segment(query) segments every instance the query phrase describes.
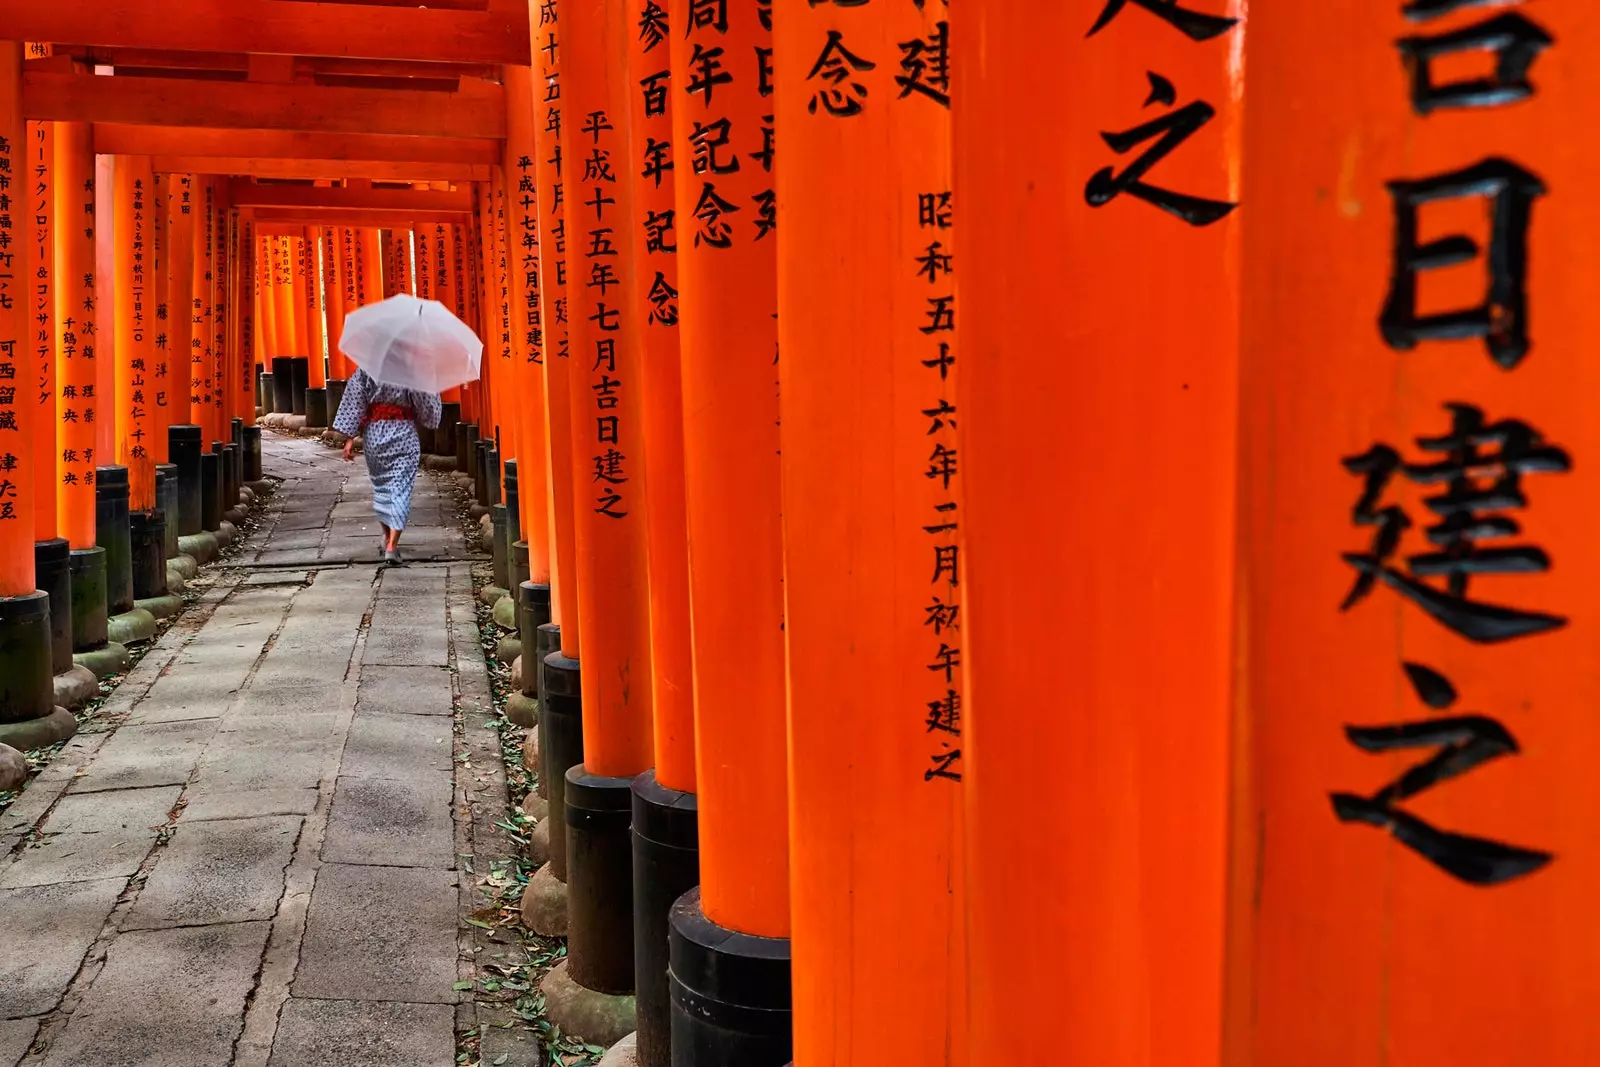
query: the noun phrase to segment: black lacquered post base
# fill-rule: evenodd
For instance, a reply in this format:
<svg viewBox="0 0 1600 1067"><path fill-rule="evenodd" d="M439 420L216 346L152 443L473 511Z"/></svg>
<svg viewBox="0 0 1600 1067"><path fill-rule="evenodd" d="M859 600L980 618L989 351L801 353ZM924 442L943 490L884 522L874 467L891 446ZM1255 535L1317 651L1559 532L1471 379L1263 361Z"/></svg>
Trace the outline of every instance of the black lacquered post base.
<svg viewBox="0 0 1600 1067"><path fill-rule="evenodd" d="M18 723L44 718L54 712L54 693L50 612L50 595L43 590L23 596L0 598L0 724Z"/></svg>
<svg viewBox="0 0 1600 1067"><path fill-rule="evenodd" d="M519 639L524 653L524 666L542 663L550 650L539 648L540 628L549 622L551 610L550 586L523 581L513 589L517 599L517 614ZM523 669L521 690L522 696L538 699L540 671ZM537 659L533 654L537 649Z"/></svg>
<svg viewBox="0 0 1600 1067"><path fill-rule="evenodd" d="M147 600L168 595L166 580L166 523L164 513L159 509L130 513L131 564L134 600Z"/></svg>
<svg viewBox="0 0 1600 1067"><path fill-rule="evenodd" d="M554 652L543 660L540 718L542 777L549 782L549 853L552 872L561 883L568 882L567 822L565 812L566 771L583 763L583 734L580 666L578 661Z"/></svg>
<svg viewBox="0 0 1600 1067"><path fill-rule="evenodd" d="M307 428L325 428L330 425L329 408L329 398L326 388L308 387L305 394Z"/></svg>
<svg viewBox="0 0 1600 1067"><path fill-rule="evenodd" d="M722 928L707 918L700 907L700 889L692 889L674 904L670 918L671 1062L674 1067L784 1067L792 1060L792 1027L790 949L789 940L758 937Z"/></svg>
<svg viewBox="0 0 1600 1067"><path fill-rule="evenodd" d="M202 532L203 500L201 462L202 450L202 428L196 425L180 424L169 427L169 455L173 464L178 467L178 501L176 519L179 536L189 536Z"/></svg>
<svg viewBox="0 0 1600 1067"><path fill-rule="evenodd" d="M201 525L205 531L214 533L220 529L222 520L222 456L215 452L205 452L200 457L201 519Z"/></svg>
<svg viewBox="0 0 1600 1067"><path fill-rule="evenodd" d="M544 673L542 669L531 672L535 675L536 698L541 712L540 720L537 726L540 758L537 793L543 799L550 800L551 788L547 754L549 750L548 721L545 712L546 704L543 691ZM544 664L550 655L560 650L561 626L553 623L545 623L537 627L533 646L535 650L534 664ZM524 673L525 679L529 672L525 668Z"/></svg>
<svg viewBox="0 0 1600 1067"><path fill-rule="evenodd" d="M259 482L263 476L261 438L262 429L258 426L248 426L243 428L243 437L244 453L243 457L244 477L245 482Z"/></svg>
<svg viewBox="0 0 1600 1067"><path fill-rule="evenodd" d="M69 558L69 568L71 575L70 613L72 633L72 651L77 652L91 652L104 647L108 639L108 620L106 554L103 548L71 551Z"/></svg>
<svg viewBox="0 0 1600 1067"><path fill-rule="evenodd" d="M339 411L347 384L346 380L329 379L326 384L328 417L330 421L327 425L331 426Z"/></svg>
<svg viewBox="0 0 1600 1067"><path fill-rule="evenodd" d="M505 536L507 517L507 510L504 505L496 504L491 507L493 538L492 554L493 564L493 583L502 589L510 588L510 572L509 547Z"/></svg>
<svg viewBox="0 0 1600 1067"><path fill-rule="evenodd" d="M513 593L530 580L529 559L529 550L526 542L517 540L510 543L509 586ZM519 622L519 636L521 636L521 626Z"/></svg>
<svg viewBox="0 0 1600 1067"><path fill-rule="evenodd" d="M670 913L678 899L699 884L697 796L661 786L653 769L632 779L633 884L635 989L637 1010L638 1058L639 1067L671 1067L671 1001L669 975Z"/></svg>
<svg viewBox="0 0 1600 1067"><path fill-rule="evenodd" d="M291 357L273 357L272 362L272 384L273 388L271 410L275 413L290 414L293 410L294 380L293 361Z"/></svg>
<svg viewBox="0 0 1600 1067"><path fill-rule="evenodd" d="M488 509L493 503L490 459L493 449L492 441L480 438L474 445L474 483L476 502L482 507Z"/></svg>
<svg viewBox="0 0 1600 1067"><path fill-rule="evenodd" d="M492 440L488 445L485 455L487 491L489 496L486 505L492 507L503 503L501 480L501 457L498 444Z"/></svg>
<svg viewBox="0 0 1600 1067"><path fill-rule="evenodd" d="M267 413L275 411L274 375L270 372L263 372L258 377L257 397L256 401L258 412Z"/></svg>
<svg viewBox="0 0 1600 1067"><path fill-rule="evenodd" d="M632 816L632 779L592 775L581 764L566 771L564 811L567 826L568 882L568 953L570 978L585 988L610 995L627 995L634 991L634 963L632 845L630 827Z"/></svg>
<svg viewBox="0 0 1600 1067"><path fill-rule="evenodd" d="M72 668L72 640L70 546L65 538L55 538L35 543L35 587L48 595L51 648L50 665L52 674L60 674Z"/></svg>
<svg viewBox="0 0 1600 1067"><path fill-rule="evenodd" d="M309 357L291 357L291 413L295 415L307 415L306 396L309 385Z"/></svg>
<svg viewBox="0 0 1600 1067"><path fill-rule="evenodd" d="M456 402L444 402L441 407L440 425L435 432L434 439L435 454L445 456L456 455L456 437L457 427L460 422L460 404Z"/></svg>
<svg viewBox="0 0 1600 1067"><path fill-rule="evenodd" d="M242 483L239 458L240 446L230 441L222 446L222 467L223 489L221 501L224 514L236 506L239 500L239 488Z"/></svg>
<svg viewBox="0 0 1600 1067"><path fill-rule="evenodd" d="M157 466L157 508L165 515L163 549L166 558L174 558L179 554L178 541L179 536L178 525L180 486L180 478L178 466L170 463Z"/></svg>
<svg viewBox="0 0 1600 1067"><path fill-rule="evenodd" d="M96 468L96 542L106 553L106 592L109 612L113 615L125 613L133 609L133 590L131 560L131 537L129 521L129 484L127 468L120 466L106 466Z"/></svg>
<svg viewBox="0 0 1600 1067"><path fill-rule="evenodd" d="M475 469L472 462L476 455L475 446L477 438L477 426L467 421L458 425L455 442L456 446L457 470L475 475Z"/></svg>

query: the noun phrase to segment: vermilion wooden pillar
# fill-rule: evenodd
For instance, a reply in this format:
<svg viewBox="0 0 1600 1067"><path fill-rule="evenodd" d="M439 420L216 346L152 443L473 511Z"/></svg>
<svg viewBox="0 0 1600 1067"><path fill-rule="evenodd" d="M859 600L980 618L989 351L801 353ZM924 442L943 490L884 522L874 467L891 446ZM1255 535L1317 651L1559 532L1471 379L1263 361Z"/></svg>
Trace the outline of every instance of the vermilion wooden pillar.
<svg viewBox="0 0 1600 1067"><path fill-rule="evenodd" d="M213 189L209 178L197 182L195 201L196 242L194 255L193 326L195 336L192 345L190 403L190 423L202 427L202 451L209 451L211 443L219 439L214 408L214 392L216 383L215 306L214 270L216 235L212 204Z"/></svg>
<svg viewBox="0 0 1600 1067"><path fill-rule="evenodd" d="M945 643L968 672L961 766L967 791L971 1022L969 1062L986 1063L1000 1039L1016 1062L1205 1067L1219 1062L1236 468L1238 254L1239 148L1243 36L1228 6L1082 2L1045 6L978 0L960 10L951 35L958 274L957 441L929 469L959 473L965 489L962 628ZM852 80L819 76L808 86L849 104ZM926 73L933 57L921 51L901 74ZM929 304L927 329L948 321ZM896 53L868 58L902 66Z"/></svg>
<svg viewBox="0 0 1600 1067"><path fill-rule="evenodd" d="M237 235L235 244L237 281L235 303L239 316L234 335L239 346L237 413L247 427L256 425L255 383L258 363L263 357L258 341L260 306L256 296L259 290L259 262L255 252L256 246L255 223L245 210L234 208L231 220Z"/></svg>
<svg viewBox="0 0 1600 1067"><path fill-rule="evenodd" d="M307 337L311 364L309 382L312 388L325 388L327 378L325 361L326 321L321 264L319 257L320 231L315 228L307 228L306 235L301 244L306 290L304 307L307 325Z"/></svg>
<svg viewBox="0 0 1600 1067"><path fill-rule="evenodd" d="M17 387L0 393L0 447L0 556L0 599L5 627L11 628L13 611L24 607L8 603L9 598L35 597L34 540L34 485L42 465L33 459L38 408L34 393L36 356L29 329L29 250L23 212L15 207L10 212L0 212L0 235L6 240L0 258L0 360L13 363ZM21 94L23 51L21 42L0 42L0 161L4 161L9 191L20 207L28 161ZM48 626L43 650L45 675L49 674ZM5 710L12 711L9 688ZM31 713L16 718L35 718Z"/></svg>
<svg viewBox="0 0 1600 1067"><path fill-rule="evenodd" d="M154 338L158 326L155 315L153 282L146 263L152 217L153 178L149 157L120 156L116 162L117 188L115 225L118 272L115 283L117 333L115 354L116 368L117 464L128 468L129 510L144 511L155 507L154 482L152 366L155 360Z"/></svg>
<svg viewBox="0 0 1600 1067"><path fill-rule="evenodd" d="M30 321L28 339L34 358L34 379L28 382L26 396L37 409L30 421L33 437L31 449L37 469L33 485L34 541L50 541L59 536L58 500L60 476L60 447L55 401L65 376L58 365L55 319L55 290L61 280L55 272L54 245L58 232L54 202L55 170L55 131L53 123L29 122L26 127L25 144L12 157L25 165L14 169L22 174L19 193L12 193L13 208L27 218L28 265L26 301Z"/></svg>
<svg viewBox="0 0 1600 1067"><path fill-rule="evenodd" d="M1600 34L1587 6L1560 0L1536 5L1382 4L1350 23L1325 24L1296 9L1251 9L1251 86L1244 157L1244 291L1272 297L1243 303L1241 646L1236 658L1240 747L1226 1063L1246 1065L1588 1063L1600 1056L1600 1027L1586 1006L1600 990L1600 936L1586 914L1600 880L1594 830L1600 811L1593 761L1600 744L1592 697L1600 683L1595 647L1600 564L1592 539L1600 433L1587 400L1600 381L1588 344L1600 315L1592 294L1600 212L1587 191L1596 151L1569 135L1596 102L1589 60Z"/></svg>
<svg viewBox="0 0 1600 1067"><path fill-rule="evenodd" d="M115 293L116 249L114 220L116 191L115 156L94 156L95 217L103 222L95 230L95 277L101 280L100 299L95 300L93 317L99 353L96 370L97 395L104 401L95 431L97 465L115 463L117 454L117 419L115 410L117 322Z"/></svg>
<svg viewBox="0 0 1600 1067"><path fill-rule="evenodd" d="M175 422L183 422L185 413L181 405L174 405L172 385L172 364L176 362L170 342L170 327L174 315L169 303L167 218L170 180L168 174L156 173L153 177L148 206L149 235L145 263L149 280L154 323L153 360L151 367L149 394L152 398L151 450L158 469L169 463L168 428ZM156 506L160 507L159 487Z"/></svg>
<svg viewBox="0 0 1600 1067"><path fill-rule="evenodd" d="M518 424L512 404L517 392L518 371L516 363L522 352L522 340L513 328L509 271L506 175L504 167L495 168L492 184L492 198L487 205L490 228L486 233L486 280L495 312L495 326L492 332L497 341L495 351L499 357L490 380L495 382L492 404L502 459L516 454Z"/></svg>
<svg viewBox="0 0 1600 1067"><path fill-rule="evenodd" d="M59 359L56 398L60 450L58 507L59 529L76 553L95 550L95 495L93 477L96 460L95 428L100 405L95 371L100 361L113 362L115 353L100 348L92 314L96 298L94 248L95 231L93 134L86 123L63 123L56 128L57 183L55 188L57 228L55 271L62 283L56 289L56 322Z"/></svg>
<svg viewBox="0 0 1600 1067"><path fill-rule="evenodd" d="M790 811L795 1063L842 1066L879 1064L887 1047L904 1063L967 1064L963 834L964 740L970 710L960 649L966 628L965 508L958 438L957 369L968 369L955 334L957 280L968 272L955 253L947 7L897 5L856 7L785 5L775 9L776 128L783 130L781 165L758 164L786 210L777 238L780 264L828 264L779 272L780 385L790 728ZM830 713L815 715L812 679L828 678Z"/></svg>
<svg viewBox="0 0 1600 1067"><path fill-rule="evenodd" d="M167 246L165 263L168 293L168 317L166 323L169 358L169 405L172 423L188 423L191 417L189 399L192 395L193 347L196 338L193 312L196 241L195 182L192 174L174 174L169 177L169 193L167 203Z"/></svg>

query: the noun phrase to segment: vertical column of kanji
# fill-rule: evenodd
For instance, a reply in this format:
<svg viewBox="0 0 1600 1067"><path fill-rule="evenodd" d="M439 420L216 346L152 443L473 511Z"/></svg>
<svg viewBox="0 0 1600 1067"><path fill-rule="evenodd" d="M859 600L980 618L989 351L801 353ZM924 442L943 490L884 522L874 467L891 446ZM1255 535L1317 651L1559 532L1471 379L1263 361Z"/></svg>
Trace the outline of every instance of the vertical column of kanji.
<svg viewBox="0 0 1600 1067"><path fill-rule="evenodd" d="M450 240L451 228L442 222L432 225L431 253L433 261L431 276L432 298L454 311L453 248ZM441 394L442 404L440 427L434 434L435 453L447 457L455 454L456 428L460 420L460 406L461 388L457 386L446 390Z"/></svg>
<svg viewBox="0 0 1600 1067"><path fill-rule="evenodd" d="M209 450L210 444L217 439L211 407L215 351L213 341L214 296L213 285L214 226L211 207L212 189L209 178L201 178L195 190L195 247L193 271L191 360L190 423L201 427L203 451ZM303 351L298 326L295 331L296 353ZM291 278L287 289L291 302L297 297ZM297 372L291 379L301 384ZM293 271L292 259L286 268ZM290 313L299 311L296 304Z"/></svg>
<svg viewBox="0 0 1600 1067"><path fill-rule="evenodd" d="M776 119L784 141L775 190L786 209L778 236L780 263L830 266L779 272L786 617L790 678L791 870L795 1060L806 1064L875 1064L890 1045L906 1063L966 1064L963 860L963 491L957 459L954 215L952 200L948 7L941 3L858 7L781 5L775 11ZM815 716L804 679L828 677L835 714ZM773 119L768 116L762 152L741 159L771 169ZM734 159L712 154L709 142L696 170ZM889 827L894 834L862 833L862 827Z"/></svg>
<svg viewBox="0 0 1600 1067"><path fill-rule="evenodd" d="M500 363L494 370L501 380L496 410L497 440L503 456L515 455L517 444L517 421L513 408L518 388L518 362L522 353L522 338L513 326L510 282L508 184L511 179L503 166L494 172L492 215L494 247L490 258L498 328ZM498 500L500 491L496 488L493 495Z"/></svg>
<svg viewBox="0 0 1600 1067"><path fill-rule="evenodd" d="M566 769L564 807L567 824L569 956L566 976L581 987L603 994L632 994L634 987L630 818L632 777L653 766L647 539L642 408L641 314L634 300L635 266L630 230L635 218L627 132L629 106L626 63L629 5L621 0L566 0L561 10L567 184L566 219L573 250L569 346L577 362L570 380L576 513L578 610L582 620L582 764Z"/></svg>
<svg viewBox="0 0 1600 1067"><path fill-rule="evenodd" d="M167 525L169 509L176 524L177 469L169 461L169 431L176 410L178 422L182 420L182 408L175 405L171 387L173 355L169 342L170 315L168 301L166 214L170 181L167 174L153 174L147 197L148 236L145 261L151 337L151 353L146 391L150 408L148 446L154 466L151 507L130 513L130 557L135 604L167 615L181 606L181 600L167 599Z"/></svg>
<svg viewBox="0 0 1600 1067"><path fill-rule="evenodd" d="M256 253L257 242L254 221L244 210L235 208L233 217L237 232L237 265L239 276L236 304L239 311L239 321L236 333L242 356L239 372L239 413L247 428L255 426L256 408L256 381L259 363L264 358L260 344L259 259ZM244 463L249 466L248 447ZM246 480L257 480L247 474Z"/></svg>
<svg viewBox="0 0 1600 1067"><path fill-rule="evenodd" d="M527 579L533 591L512 590L515 596L532 599L529 637L550 620L550 557L548 444L546 435L545 334L542 315L539 252L539 207L537 198L535 124L535 82L530 68L507 67L508 121L507 155L508 207L508 272L514 333L520 345L521 378L514 404L519 418L516 455L518 527L527 555ZM534 648L524 647L525 679L531 676ZM425 257L419 248L419 265Z"/></svg>
<svg viewBox="0 0 1600 1067"><path fill-rule="evenodd" d="M116 465L97 469L97 540L107 553L107 595L109 612L114 616L132 612L134 604L130 511L146 512L155 506L155 463L152 445L154 420L152 374L157 329L150 243L154 211L151 160L143 156L118 156L116 163L115 231L117 260L115 279L116 317ZM121 633L121 624L113 617L113 636Z"/></svg>
<svg viewBox="0 0 1600 1067"><path fill-rule="evenodd" d="M1600 789L1594 776L1600 559L1593 547L1599 431L1586 399L1600 381L1590 349L1600 315L1591 293L1600 209L1588 191L1596 152L1569 135L1597 101L1588 70L1600 33L1585 4L1513 2L1487 14L1466 3L1392 2L1334 27L1296 9L1252 10L1250 76L1274 91L1250 102L1245 155L1245 291L1271 294L1270 309L1247 300L1243 312L1241 704L1251 787L1239 802L1232 955L1254 962L1231 975L1227 1063L1333 1065L1594 1062L1600 1034L1586 1005L1600 990L1600 937L1585 913L1600 884Z"/></svg>
<svg viewBox="0 0 1600 1067"><path fill-rule="evenodd" d="M338 341L342 333L343 321L348 311L344 302L343 262L338 241L338 231L331 227L322 227L320 231L320 276L323 293L324 327L330 379L346 379L348 375L346 358L338 349Z"/></svg>
<svg viewBox="0 0 1600 1067"><path fill-rule="evenodd" d="M287 358L285 365L288 371L289 389L288 397L293 415L305 415L305 391L309 377L309 360L304 356L303 323L300 316L305 302L296 289L295 276L298 260L292 237L286 235L278 237L277 298L279 335Z"/></svg>
<svg viewBox="0 0 1600 1067"><path fill-rule="evenodd" d="M213 330L217 352L215 398L214 404L219 424L219 438L226 445L232 442L232 405L234 369L239 354L233 343L233 234L230 226L231 202L228 180L220 178L214 180L213 212L215 220L216 248L214 267L215 312ZM224 509L231 509L235 501L224 498ZM231 475L227 482L232 487Z"/></svg>
<svg viewBox="0 0 1600 1067"><path fill-rule="evenodd" d="M300 244L305 283L305 312L309 361L307 397L307 427L326 427L331 424L331 412L328 405L326 352L327 324L324 300L322 263L320 253L322 240L320 228L308 227Z"/></svg>
<svg viewBox="0 0 1600 1067"><path fill-rule="evenodd" d="M195 181L193 174L182 173L169 176L169 191L166 207L166 262L168 315L164 324L167 336L169 374L168 391L171 424L188 424L191 419L189 400L192 392L194 324L193 317L195 234L194 197Z"/></svg>
<svg viewBox="0 0 1600 1067"><path fill-rule="evenodd" d="M684 478L684 428L679 348L676 244L663 238L662 226L675 212L675 169L672 128L670 30L665 0L629 0L629 160L635 174L635 216L628 235L637 261L634 313L642 317L643 430L647 475L655 768L634 781L635 961L639 1060L645 1067L667 1067L671 1058L671 1001L668 980L668 922L673 903L699 882L695 780L693 659L690 646L688 541Z"/></svg>
<svg viewBox="0 0 1600 1067"><path fill-rule="evenodd" d="M117 359L113 357L116 350L117 320L115 295L117 254L114 221L117 183L115 179L116 155L96 155L94 161L96 213L101 222L96 231L95 244L95 273L101 284L93 315L101 358L97 360L97 393L108 402L95 429L97 462L115 462L118 420L115 409Z"/></svg>
<svg viewBox="0 0 1600 1067"><path fill-rule="evenodd" d="M683 406L686 414L684 443L696 712L701 884L673 913L674 998L708 1002L708 1012L674 1017L674 1048L709 1042L724 1063L734 1054L723 1044L762 1009L783 1020L761 1045L760 1062L784 1063L788 1046L789 919L784 637L777 389L777 261L772 177L762 159L773 114L772 46L767 8L702 0L678 0L670 5L676 209L649 221L650 240L678 246ZM723 983L713 976L745 972L753 977ZM666 94L666 84L639 85L645 93Z"/></svg>
<svg viewBox="0 0 1600 1067"><path fill-rule="evenodd" d="M161 468L167 465L167 429L173 421L170 391L172 354L169 333L172 318L168 304L167 237L167 222L170 176L164 173L154 173L149 200L149 233L147 267L153 311L153 362L150 373L152 406L151 449L156 461L159 483L163 481ZM158 483L157 507L161 499Z"/></svg>
<svg viewBox="0 0 1600 1067"><path fill-rule="evenodd" d="M41 719L53 713L52 659L49 593L37 588L34 558L33 484L46 464L35 458L33 422L38 416L34 346L30 335L29 249L23 208L28 158L22 103L23 44L0 41L0 196L11 203L10 210L0 210L0 742L11 736L11 724Z"/></svg>
<svg viewBox="0 0 1600 1067"><path fill-rule="evenodd" d="M85 653L106 647L107 632L105 551L96 542L95 471L99 406L98 364L112 362L113 353L100 354L95 320L96 298L96 265L95 162L90 125L83 123L62 123L56 129L57 184L55 189L57 230L55 272L58 278L56 321L60 359L57 387L60 456L58 509L61 533L69 539L72 598L71 616L74 652Z"/></svg>
<svg viewBox="0 0 1600 1067"><path fill-rule="evenodd" d="M958 441L930 457L930 472L959 476L964 486L962 626L946 640L951 667L972 663L966 695L975 710L961 737L967 805L972 1062L985 1062L1003 1034L1009 1055L1025 1063L1216 1064L1219 1039L1235 471L1238 147L1243 37L1232 0L1099 0L1048 6L964 0L953 32L955 202L974 211L956 240L961 316ZM851 75L822 65L815 84L849 98ZM925 302L930 340L945 334L955 310Z"/></svg>

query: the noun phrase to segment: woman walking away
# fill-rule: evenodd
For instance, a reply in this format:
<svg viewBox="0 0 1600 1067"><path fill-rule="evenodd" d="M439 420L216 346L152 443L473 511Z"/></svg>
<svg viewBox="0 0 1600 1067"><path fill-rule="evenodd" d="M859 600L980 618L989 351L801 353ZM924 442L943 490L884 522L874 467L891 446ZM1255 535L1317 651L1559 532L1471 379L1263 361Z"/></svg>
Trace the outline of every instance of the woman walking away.
<svg viewBox="0 0 1600 1067"><path fill-rule="evenodd" d="M353 461L354 437L363 436L365 455L374 491L374 510L383 527L385 560L392 565L402 565L398 544L409 513L414 481L420 464L420 441L417 427L438 428L442 407L439 395L391 386L376 381L360 368L349 378L333 428L350 438L344 448L345 461Z"/></svg>

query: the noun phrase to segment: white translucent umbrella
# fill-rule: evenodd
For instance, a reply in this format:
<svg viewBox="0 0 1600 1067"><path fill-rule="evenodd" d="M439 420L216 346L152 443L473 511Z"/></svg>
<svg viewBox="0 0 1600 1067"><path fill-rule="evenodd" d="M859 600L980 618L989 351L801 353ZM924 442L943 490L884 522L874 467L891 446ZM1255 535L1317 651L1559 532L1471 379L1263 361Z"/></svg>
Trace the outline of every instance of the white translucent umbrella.
<svg viewBox="0 0 1600 1067"><path fill-rule="evenodd" d="M403 293L358 309L346 317L338 348L378 383L435 394L479 378L483 344L474 331L438 301L420 299Z"/></svg>

